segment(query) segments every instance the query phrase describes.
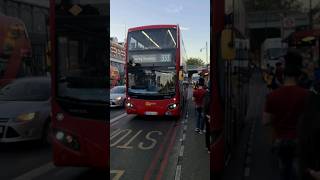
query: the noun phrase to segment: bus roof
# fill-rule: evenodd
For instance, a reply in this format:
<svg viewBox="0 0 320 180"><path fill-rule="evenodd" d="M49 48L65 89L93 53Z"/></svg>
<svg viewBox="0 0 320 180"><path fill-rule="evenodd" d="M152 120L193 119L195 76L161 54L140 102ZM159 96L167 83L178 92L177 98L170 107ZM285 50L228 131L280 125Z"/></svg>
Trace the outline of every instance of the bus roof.
<svg viewBox="0 0 320 180"><path fill-rule="evenodd" d="M129 27L128 32L137 31L147 29L152 29L167 28L176 28L179 26L177 25L171 25L165 24L167 25L152 25L142 26L130 28Z"/></svg>

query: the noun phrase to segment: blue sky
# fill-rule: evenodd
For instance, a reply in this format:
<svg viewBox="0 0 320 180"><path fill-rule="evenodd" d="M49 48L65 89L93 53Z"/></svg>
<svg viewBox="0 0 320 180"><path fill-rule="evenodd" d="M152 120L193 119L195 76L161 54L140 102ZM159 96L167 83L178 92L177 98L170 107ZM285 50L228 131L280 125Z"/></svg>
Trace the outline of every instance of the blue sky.
<svg viewBox="0 0 320 180"><path fill-rule="evenodd" d="M208 43L208 55L210 56L209 48L210 48L210 0L110 0L110 4L111 8L110 13L110 35L113 37L117 37L119 41L123 41L126 33L126 29L138 26L158 24L179 24L182 29L182 34L188 57L199 57L205 61L206 57L205 50L200 53L200 49L205 47L206 40Z"/></svg>

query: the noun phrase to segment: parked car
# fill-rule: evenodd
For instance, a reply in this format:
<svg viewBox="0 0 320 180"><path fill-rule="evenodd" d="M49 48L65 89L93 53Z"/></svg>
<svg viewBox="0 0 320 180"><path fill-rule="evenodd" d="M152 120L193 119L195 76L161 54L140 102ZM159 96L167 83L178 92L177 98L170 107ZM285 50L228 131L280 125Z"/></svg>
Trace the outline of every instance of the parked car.
<svg viewBox="0 0 320 180"><path fill-rule="evenodd" d="M117 86L113 87L110 91L110 107L123 107L125 106L126 98L125 89L127 88L124 86Z"/></svg>
<svg viewBox="0 0 320 180"><path fill-rule="evenodd" d="M50 141L49 136L51 123L50 118L50 113L51 109L50 102L50 78L46 77L31 77L25 78L17 79L0 89L0 142L4 143L25 141L34 140L40 140L46 144Z"/></svg>

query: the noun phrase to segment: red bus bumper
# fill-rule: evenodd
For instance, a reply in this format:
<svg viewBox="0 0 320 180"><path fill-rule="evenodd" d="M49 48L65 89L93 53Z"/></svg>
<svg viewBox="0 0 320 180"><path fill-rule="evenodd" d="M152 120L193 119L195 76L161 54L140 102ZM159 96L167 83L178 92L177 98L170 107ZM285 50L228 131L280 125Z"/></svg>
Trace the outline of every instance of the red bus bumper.
<svg viewBox="0 0 320 180"><path fill-rule="evenodd" d="M91 167L99 169L105 170L109 168L109 129L108 124L104 121L84 119L71 116L64 112L64 120L60 121L53 121L52 141L53 151L53 161L56 166L68 166ZM65 140L61 140L58 133L60 133L60 137L62 137L61 133L63 133L65 137L72 136L75 141L79 145L78 148L71 147ZM53 115L55 116L56 113L54 111Z"/></svg>
<svg viewBox="0 0 320 180"><path fill-rule="evenodd" d="M79 152L74 151L68 148L55 139L53 141L53 154L54 164L57 166L64 166L85 167L91 167L99 169L108 169L108 164L107 151L108 147L107 146L105 150L98 150L98 147L92 143L88 142L84 144L82 144L83 150ZM97 157L100 156L102 157Z"/></svg>
<svg viewBox="0 0 320 180"><path fill-rule="evenodd" d="M133 99L129 99L127 103L126 108L127 114L136 114L140 116L154 115L155 116L170 116L179 117L180 115L180 106L177 102L172 99L160 100L149 100ZM168 107L173 105L176 104L176 108L171 109ZM129 102L129 107L128 105Z"/></svg>

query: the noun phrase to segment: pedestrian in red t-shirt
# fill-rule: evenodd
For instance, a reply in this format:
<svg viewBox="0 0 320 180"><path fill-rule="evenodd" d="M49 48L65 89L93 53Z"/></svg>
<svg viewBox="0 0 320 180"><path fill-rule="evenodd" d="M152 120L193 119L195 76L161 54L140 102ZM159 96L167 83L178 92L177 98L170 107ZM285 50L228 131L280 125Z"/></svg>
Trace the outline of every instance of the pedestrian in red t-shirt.
<svg viewBox="0 0 320 180"><path fill-rule="evenodd" d="M206 93L206 89L204 87L204 79L202 78L199 79L198 87L193 92L193 98L195 103L197 114L197 118L196 127L195 131L199 133L200 134L202 134L204 130L204 122L202 114L203 106L203 100Z"/></svg>
<svg viewBox="0 0 320 180"><path fill-rule="evenodd" d="M309 93L308 91L302 88L297 85L297 81L301 74L301 67L302 59L301 55L295 52L289 51L285 57L286 64L285 69L285 77L283 86L275 90L267 96L263 118L263 123L266 125L270 124L273 127L275 135L274 144L276 148L279 159L283 166L282 173L284 180L290 180L294 178L294 171L293 166L295 155L296 147L297 129L298 119L302 116L304 108L305 102Z"/></svg>

